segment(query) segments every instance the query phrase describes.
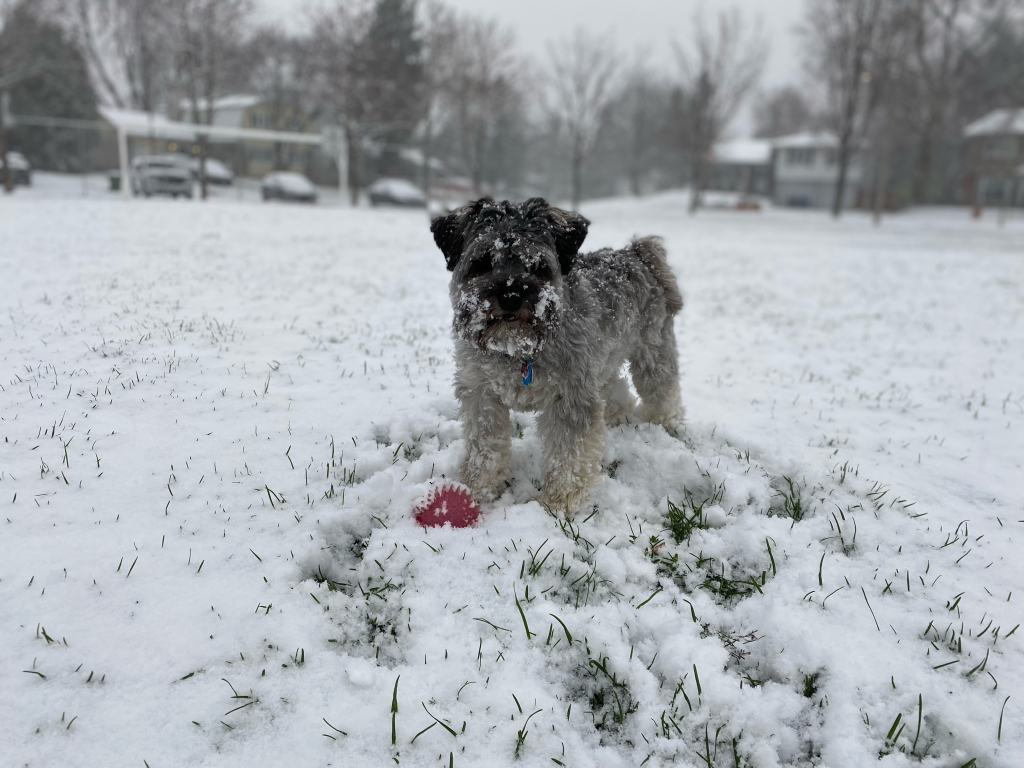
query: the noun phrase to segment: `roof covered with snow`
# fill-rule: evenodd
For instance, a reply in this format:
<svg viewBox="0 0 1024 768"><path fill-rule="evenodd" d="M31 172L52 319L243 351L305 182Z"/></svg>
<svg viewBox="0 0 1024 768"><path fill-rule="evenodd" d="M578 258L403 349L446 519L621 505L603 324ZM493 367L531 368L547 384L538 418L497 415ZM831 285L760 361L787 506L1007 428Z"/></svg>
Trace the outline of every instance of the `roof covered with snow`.
<svg viewBox="0 0 1024 768"><path fill-rule="evenodd" d="M772 147L772 141L763 139L739 139L716 144L713 153L714 162L726 164L746 165L769 164L771 159Z"/></svg>
<svg viewBox="0 0 1024 768"><path fill-rule="evenodd" d="M1009 134L1024 135L1024 107L1018 108L996 109L966 126L964 130L964 135L970 137L976 136Z"/></svg>
<svg viewBox="0 0 1024 768"><path fill-rule="evenodd" d="M214 110L239 109L245 109L259 104L262 100L259 96L248 94L235 94L222 97L214 100L213 104ZM192 109L192 101L187 99L182 99L180 103L181 109L188 111ZM204 99L198 99L198 110L204 110L207 108L207 101Z"/></svg>
<svg viewBox="0 0 1024 768"><path fill-rule="evenodd" d="M279 131L219 125L197 125L193 123L174 121L159 113L119 109L100 105L98 109L103 119L116 129L123 130L131 136L149 136L188 141L195 140L200 131L205 136L258 141L278 141L303 144L320 144L322 139L320 133Z"/></svg>
<svg viewBox="0 0 1024 768"><path fill-rule="evenodd" d="M162 137L189 140L195 139L195 130L193 126L183 123L169 120L165 115L159 113L115 108L101 105L98 110L102 118L116 129L124 129L133 135L146 134L158 135Z"/></svg>
<svg viewBox="0 0 1024 768"><path fill-rule="evenodd" d="M771 143L776 148L810 148L817 147L832 148L838 146L838 140L833 133L825 131L805 131L771 139Z"/></svg>

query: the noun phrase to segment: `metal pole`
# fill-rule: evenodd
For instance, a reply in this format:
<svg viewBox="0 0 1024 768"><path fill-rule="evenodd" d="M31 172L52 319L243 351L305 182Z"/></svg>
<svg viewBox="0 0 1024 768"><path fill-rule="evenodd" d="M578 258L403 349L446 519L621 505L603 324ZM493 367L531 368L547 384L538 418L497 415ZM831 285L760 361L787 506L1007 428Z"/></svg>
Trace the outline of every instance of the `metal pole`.
<svg viewBox="0 0 1024 768"><path fill-rule="evenodd" d="M121 195L126 198L131 198L129 168L127 134L125 129L122 127L117 129L117 135L119 162L121 185Z"/></svg>

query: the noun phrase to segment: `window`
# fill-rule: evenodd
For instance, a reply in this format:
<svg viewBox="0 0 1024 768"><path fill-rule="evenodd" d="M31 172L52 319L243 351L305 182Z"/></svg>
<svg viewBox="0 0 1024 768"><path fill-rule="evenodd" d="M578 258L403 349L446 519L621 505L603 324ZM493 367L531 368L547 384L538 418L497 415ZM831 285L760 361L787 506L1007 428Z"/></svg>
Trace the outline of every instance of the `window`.
<svg viewBox="0 0 1024 768"><path fill-rule="evenodd" d="M254 112L250 114L250 122L252 127L257 128L268 128L268 119L266 114L261 112Z"/></svg>
<svg viewBox="0 0 1024 768"><path fill-rule="evenodd" d="M978 198L978 202L987 205L1004 205L1008 203L1010 199L1012 187L1012 181L1006 179L1002 179L991 177L982 177L979 181Z"/></svg>
<svg viewBox="0 0 1024 768"><path fill-rule="evenodd" d="M809 166L814 164L814 158L815 150L812 148L790 148L786 150L785 158L788 165L804 165Z"/></svg>
<svg viewBox="0 0 1024 768"><path fill-rule="evenodd" d="M262 163L272 163L274 159L273 149L262 147L249 147L249 156L251 161Z"/></svg>
<svg viewBox="0 0 1024 768"><path fill-rule="evenodd" d="M986 138L982 146L982 157L986 159L996 160L1013 159L1017 156L1017 144L1018 140L1016 136L996 136Z"/></svg>

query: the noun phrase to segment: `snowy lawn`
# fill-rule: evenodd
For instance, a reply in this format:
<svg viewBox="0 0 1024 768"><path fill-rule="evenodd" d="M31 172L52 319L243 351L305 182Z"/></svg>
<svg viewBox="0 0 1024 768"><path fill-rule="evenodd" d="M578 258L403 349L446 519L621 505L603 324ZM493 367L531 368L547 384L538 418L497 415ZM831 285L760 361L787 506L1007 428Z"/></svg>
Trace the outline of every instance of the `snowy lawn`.
<svg viewBox="0 0 1024 768"><path fill-rule="evenodd" d="M684 198L596 202L583 210L594 221L587 247L621 246L634 234L662 234L688 303L678 323L689 428L682 442L647 424L613 430L592 500L574 520L557 519L531 501L540 480L540 445L532 415L517 416L512 486L473 529L421 529L409 510L439 478L456 476L463 449L453 393L446 272L420 212L271 205L61 198L23 192L0 201L0 505L0 712L2 765L417 765L714 766L1017 765L1023 747L1022 557L1024 489L1024 222L969 221L964 210L926 211L890 218L880 230L855 214L836 224L820 213L781 211L686 215Z"/></svg>

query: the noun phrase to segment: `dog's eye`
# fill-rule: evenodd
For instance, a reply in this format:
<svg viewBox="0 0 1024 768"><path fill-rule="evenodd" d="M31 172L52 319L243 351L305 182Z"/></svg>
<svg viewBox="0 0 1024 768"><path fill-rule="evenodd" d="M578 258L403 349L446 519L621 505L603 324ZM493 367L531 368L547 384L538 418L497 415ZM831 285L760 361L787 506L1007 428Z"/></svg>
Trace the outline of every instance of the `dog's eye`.
<svg viewBox="0 0 1024 768"><path fill-rule="evenodd" d="M483 259L478 259L470 263L466 273L466 279L470 279L486 275L490 273L492 269L492 266L489 260Z"/></svg>
<svg viewBox="0 0 1024 768"><path fill-rule="evenodd" d="M541 262L532 270L535 276L542 280L550 280L552 277L552 271L545 263Z"/></svg>

